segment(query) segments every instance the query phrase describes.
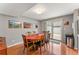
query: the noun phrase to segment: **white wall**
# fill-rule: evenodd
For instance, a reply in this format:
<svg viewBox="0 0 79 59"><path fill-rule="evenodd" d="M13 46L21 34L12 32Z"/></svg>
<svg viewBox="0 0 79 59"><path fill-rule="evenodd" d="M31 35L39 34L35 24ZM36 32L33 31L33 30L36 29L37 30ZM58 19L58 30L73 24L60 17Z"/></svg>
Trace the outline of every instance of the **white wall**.
<svg viewBox="0 0 79 59"><path fill-rule="evenodd" d="M78 48L79 50L79 45L78 41L79 43L77 36L77 22L79 14L79 9L75 9L73 15L74 13L73 17L74 21L73 19L74 25L74 29L75 41L76 48Z"/></svg>
<svg viewBox="0 0 79 59"><path fill-rule="evenodd" d="M64 28L64 33L69 33L67 34L72 33L73 33L72 22L73 24L73 15L68 16L64 17L64 21L69 21L69 25L66 27L65 25Z"/></svg>
<svg viewBox="0 0 79 59"><path fill-rule="evenodd" d="M46 29L46 22L45 21L41 21L40 26L41 24L41 31L45 31Z"/></svg>
<svg viewBox="0 0 79 59"><path fill-rule="evenodd" d="M29 31L32 31L30 32L34 31L38 32L39 28L37 29L36 30L35 25L38 25L39 27L39 22L35 20L29 19L31 18L15 18L2 15L0 15L0 36L2 36L6 37L7 45L8 46L10 46L18 43L22 43L23 42L22 39L22 34L24 34ZM22 22L27 22L32 24L32 28L28 29L21 28L17 29L9 29L8 26L8 20L16 20Z"/></svg>
<svg viewBox="0 0 79 59"><path fill-rule="evenodd" d="M3 37L7 35L5 34L6 32L5 33L6 30L7 25L6 27L7 24L6 23L9 18L10 20L10 17L2 15L0 15L0 36L4 36Z"/></svg>

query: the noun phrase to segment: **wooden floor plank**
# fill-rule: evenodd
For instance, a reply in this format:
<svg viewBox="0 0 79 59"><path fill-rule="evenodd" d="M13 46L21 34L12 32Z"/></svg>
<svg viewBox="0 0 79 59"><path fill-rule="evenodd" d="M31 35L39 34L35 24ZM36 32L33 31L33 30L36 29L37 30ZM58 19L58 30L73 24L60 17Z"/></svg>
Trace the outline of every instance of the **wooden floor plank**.
<svg viewBox="0 0 79 59"><path fill-rule="evenodd" d="M77 52L77 50L72 49L66 46L66 45L62 43L59 45L60 44L51 43L51 41L48 45L48 48L47 46L45 50L43 46L42 49L42 53L40 54L40 52L39 47L37 50L33 51L34 50L30 51L29 55L75 55L79 54ZM25 50L25 54L23 52L23 44L19 44L19 45L14 46L7 49L7 54L10 55L28 55L27 54Z"/></svg>

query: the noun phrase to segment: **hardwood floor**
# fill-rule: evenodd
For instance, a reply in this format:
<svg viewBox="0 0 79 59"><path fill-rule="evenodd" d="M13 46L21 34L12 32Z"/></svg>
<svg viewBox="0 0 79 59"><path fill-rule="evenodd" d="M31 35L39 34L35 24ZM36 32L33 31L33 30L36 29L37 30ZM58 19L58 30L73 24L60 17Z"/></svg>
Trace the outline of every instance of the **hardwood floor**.
<svg viewBox="0 0 79 59"><path fill-rule="evenodd" d="M51 43L51 41L48 45L48 47L46 47L45 51L43 46L42 49L42 53L40 54L40 49L34 50L36 51L32 50L30 51L28 55L73 55L77 55L77 51L70 48L65 45L66 44L61 43L59 46L59 44ZM27 55L25 50L25 53L23 53L23 44L19 44L21 45L18 45L11 47L7 49L7 54L10 55ZM50 44L50 48L49 46Z"/></svg>

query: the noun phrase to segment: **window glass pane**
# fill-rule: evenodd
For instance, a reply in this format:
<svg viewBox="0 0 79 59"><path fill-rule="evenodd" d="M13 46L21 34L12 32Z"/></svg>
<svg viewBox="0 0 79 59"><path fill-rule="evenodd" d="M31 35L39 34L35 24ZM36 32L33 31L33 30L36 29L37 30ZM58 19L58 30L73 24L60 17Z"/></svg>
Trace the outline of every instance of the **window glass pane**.
<svg viewBox="0 0 79 59"><path fill-rule="evenodd" d="M61 27L54 27L53 30L53 39L60 40L61 40Z"/></svg>
<svg viewBox="0 0 79 59"><path fill-rule="evenodd" d="M48 30L51 34L52 32L52 27L51 26L47 26L47 32Z"/></svg>
<svg viewBox="0 0 79 59"><path fill-rule="evenodd" d="M56 34L61 34L61 27L54 27L53 29L53 33Z"/></svg>
<svg viewBox="0 0 79 59"><path fill-rule="evenodd" d="M53 26L61 26L62 25L62 21L56 21L58 22L53 22Z"/></svg>

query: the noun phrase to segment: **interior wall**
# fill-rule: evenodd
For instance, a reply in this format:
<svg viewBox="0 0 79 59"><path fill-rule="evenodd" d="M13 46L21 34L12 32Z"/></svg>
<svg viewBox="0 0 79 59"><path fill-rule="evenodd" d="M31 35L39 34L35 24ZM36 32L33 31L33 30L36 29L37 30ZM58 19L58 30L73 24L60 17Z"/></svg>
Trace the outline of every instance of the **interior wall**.
<svg viewBox="0 0 79 59"><path fill-rule="evenodd" d="M64 37L62 37L65 41L65 33L70 32L74 34L74 30L73 27L75 26L72 26L73 20L73 14L69 15L67 15L59 17L53 18L47 20L42 22L43 23L47 21L50 23L54 23L52 22L56 21L60 20L58 21L62 20L63 21L62 26L62 30L63 28L62 32L62 36ZM69 30L66 29L66 27L64 31L64 21L69 21L69 25L67 26L69 26ZM75 42L75 48L77 48L77 44L75 39L74 44ZM43 30L46 25L43 25L42 29L43 27Z"/></svg>
<svg viewBox="0 0 79 59"><path fill-rule="evenodd" d="M6 36L5 32L6 34L7 25L6 27L7 23L6 25L7 20L11 18L11 17L6 16L2 15L0 15L0 36L5 37Z"/></svg>
<svg viewBox="0 0 79 59"><path fill-rule="evenodd" d="M79 20L78 15L79 17L79 9L75 9L73 15L74 13L73 17L74 21L73 19L74 25L74 30L75 40L75 44L76 46L75 47L79 49L79 45L78 41L79 43L78 39L77 34L78 36L77 31L77 20Z"/></svg>
<svg viewBox="0 0 79 59"><path fill-rule="evenodd" d="M48 23L51 24L54 22L59 21L64 21L62 22L67 21L69 21L69 26L68 24L69 28L69 31L66 29L64 30L64 34L68 32L71 31L73 31L72 27L73 19L73 15L65 15L67 16L57 17L59 18L54 18L47 20ZM64 29L64 24L62 24L62 25ZM46 21L41 22L43 23L46 22ZM46 26L44 25L43 24L44 27L43 28Z"/></svg>
<svg viewBox="0 0 79 59"><path fill-rule="evenodd" d="M18 18L10 17L2 15L0 15L0 36L6 37L7 45L8 46L15 45L13 44L23 43L22 36L22 34L24 34L28 32L28 31L32 32L33 31L39 32L39 21L34 20L29 18ZM27 22L32 24L32 28L26 29L22 28L14 29L8 28L8 20L14 20L19 21L23 23L23 22ZM35 27L35 25L38 25L38 28Z"/></svg>

